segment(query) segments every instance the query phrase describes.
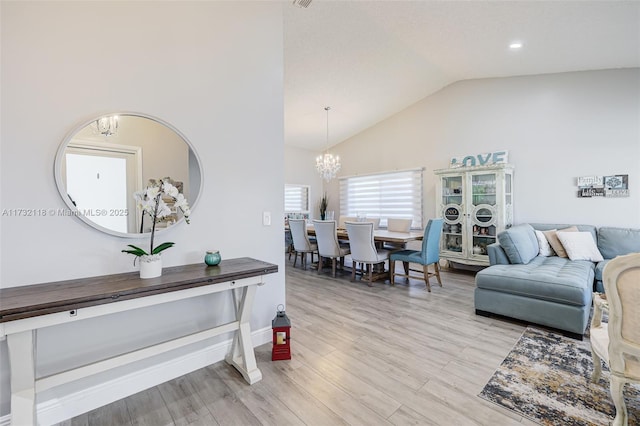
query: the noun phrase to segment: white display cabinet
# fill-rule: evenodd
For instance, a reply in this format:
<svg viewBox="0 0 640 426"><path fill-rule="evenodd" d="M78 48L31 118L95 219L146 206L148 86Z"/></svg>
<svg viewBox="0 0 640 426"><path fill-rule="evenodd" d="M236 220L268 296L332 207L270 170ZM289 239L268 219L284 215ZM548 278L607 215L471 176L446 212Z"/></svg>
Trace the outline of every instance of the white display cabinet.
<svg viewBox="0 0 640 426"><path fill-rule="evenodd" d="M444 219L441 242L440 258L450 261L470 265L487 266L489 262L486 246L495 242L498 233L512 226L513 218L513 166L506 164L498 164L489 166L441 169L434 172L437 176L436 201L437 215Z"/></svg>

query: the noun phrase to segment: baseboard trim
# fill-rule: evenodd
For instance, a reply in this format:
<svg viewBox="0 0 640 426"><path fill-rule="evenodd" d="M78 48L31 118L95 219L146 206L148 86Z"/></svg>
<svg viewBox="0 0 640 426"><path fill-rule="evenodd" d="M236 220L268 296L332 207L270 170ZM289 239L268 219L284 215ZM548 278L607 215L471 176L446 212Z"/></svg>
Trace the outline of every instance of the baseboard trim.
<svg viewBox="0 0 640 426"><path fill-rule="evenodd" d="M231 348L232 340L228 340L162 363L89 387L80 391L60 396L50 400L39 402L37 406L38 424L42 426L52 425L74 417L165 382L212 364L223 360ZM270 327L252 332L252 341L254 347L270 342L272 338L272 331ZM0 426L9 426L11 418L10 414L0 418Z"/></svg>

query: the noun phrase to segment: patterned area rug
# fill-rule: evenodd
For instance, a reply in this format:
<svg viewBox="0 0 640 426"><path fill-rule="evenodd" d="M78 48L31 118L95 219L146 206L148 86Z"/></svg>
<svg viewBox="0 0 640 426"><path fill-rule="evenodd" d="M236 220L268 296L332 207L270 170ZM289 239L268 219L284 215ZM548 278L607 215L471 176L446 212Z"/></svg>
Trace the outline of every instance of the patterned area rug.
<svg viewBox="0 0 640 426"><path fill-rule="evenodd" d="M516 412L542 425L608 425L615 417L615 409L609 391L609 370L603 365L601 378L598 384L590 383L593 364L588 339L581 342L555 333L528 327L514 347L479 395L482 398ZM640 425L640 386L627 384L625 388L625 398L629 415L629 425Z"/></svg>

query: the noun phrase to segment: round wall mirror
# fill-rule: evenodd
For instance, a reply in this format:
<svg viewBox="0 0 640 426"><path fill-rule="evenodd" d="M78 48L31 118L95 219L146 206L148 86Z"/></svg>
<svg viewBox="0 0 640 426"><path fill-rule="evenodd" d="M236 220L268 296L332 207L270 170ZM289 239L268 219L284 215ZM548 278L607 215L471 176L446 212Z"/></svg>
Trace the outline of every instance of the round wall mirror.
<svg viewBox="0 0 640 426"><path fill-rule="evenodd" d="M57 187L68 208L69 215L77 217L96 229L117 236L137 238L150 232L152 223L136 206L134 193L147 187L151 182L167 178L184 195L193 210L201 190L203 181L201 164L196 153L186 137L171 125L157 118L142 114L125 112L105 115L81 124L64 139L56 155L54 170ZM156 233L183 220L179 208L156 224Z"/></svg>

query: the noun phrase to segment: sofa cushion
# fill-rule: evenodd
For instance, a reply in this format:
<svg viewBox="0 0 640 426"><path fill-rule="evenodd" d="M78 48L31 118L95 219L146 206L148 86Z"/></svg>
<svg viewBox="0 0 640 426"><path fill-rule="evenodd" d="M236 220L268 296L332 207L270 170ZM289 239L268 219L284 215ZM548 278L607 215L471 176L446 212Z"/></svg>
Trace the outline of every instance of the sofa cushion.
<svg viewBox="0 0 640 426"><path fill-rule="evenodd" d="M497 237L499 242L506 254L512 264L527 264L538 255L539 250L538 243L533 227L528 224L521 224L510 228L499 233Z"/></svg>
<svg viewBox="0 0 640 426"><path fill-rule="evenodd" d="M476 286L483 289L506 293L564 304L583 306L591 304L591 295L594 276L594 263L587 261L572 261L566 258L537 256L527 264L509 265L493 265L478 272L476 276Z"/></svg>
<svg viewBox="0 0 640 426"><path fill-rule="evenodd" d="M604 268L611 258L597 263L595 270L595 280L599 281L603 281L603 272Z"/></svg>
<svg viewBox="0 0 640 426"><path fill-rule="evenodd" d="M557 235L565 250L570 260L586 260L595 262L599 262L604 260L596 245L596 243L589 232L558 232Z"/></svg>
<svg viewBox="0 0 640 426"><path fill-rule="evenodd" d="M624 255L635 252L640 252L640 229L608 227L600 227L598 231L597 245L602 255L605 259L612 259L620 255Z"/></svg>
<svg viewBox="0 0 640 426"><path fill-rule="evenodd" d="M554 229L559 230L565 229L573 226L577 227L579 232L591 232L595 241L597 237L596 227L592 225L583 225L561 224L552 224L532 223L529 224L536 230L546 231Z"/></svg>
<svg viewBox="0 0 640 426"><path fill-rule="evenodd" d="M569 257L562 243L559 239L557 233L560 232L578 232L577 227L573 226L571 227L565 228L557 230L555 229L544 231L543 232L557 256L565 258Z"/></svg>

